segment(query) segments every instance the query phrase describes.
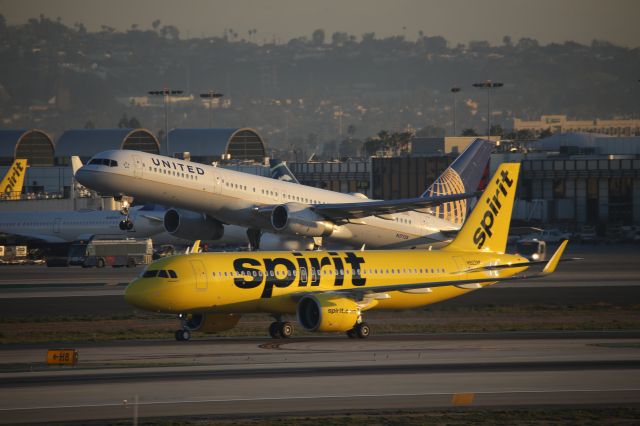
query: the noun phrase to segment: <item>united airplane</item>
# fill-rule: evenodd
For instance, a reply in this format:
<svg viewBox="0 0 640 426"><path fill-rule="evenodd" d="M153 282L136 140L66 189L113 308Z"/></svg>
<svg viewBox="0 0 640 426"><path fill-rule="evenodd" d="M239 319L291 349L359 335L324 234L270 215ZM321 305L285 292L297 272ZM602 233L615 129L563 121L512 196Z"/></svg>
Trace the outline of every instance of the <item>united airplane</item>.
<svg viewBox="0 0 640 426"><path fill-rule="evenodd" d="M450 231L458 231L467 214L467 199L474 195L486 167L492 147L490 142L478 139L468 147L421 197L397 200L369 200L363 195L343 194L331 191L152 154L128 150L106 151L98 154L75 173L76 179L86 187L110 195L126 195L147 201L176 207L205 214L198 222L189 222L205 235L228 224L246 227L253 247L259 246L260 231L322 239L319 245L329 242L358 248L364 244L370 248L423 248L450 240ZM165 226L169 231L181 222L179 211L165 216Z"/></svg>
<svg viewBox="0 0 640 426"><path fill-rule="evenodd" d="M206 253L175 256L158 261L148 266L141 276L130 283L125 292L126 301L137 308L157 312L181 314L183 327L174 333L177 340L188 340L192 331L221 331L234 327L243 313L262 312L270 314L276 319L268 330L273 338L292 336L293 324L282 319L286 315L296 315L299 323L305 330L316 332L346 332L349 337L366 338L371 331L363 317L367 311L377 309L411 309L452 298L500 281L532 278L547 275L555 270L567 242L563 242L548 262L531 262L522 256L504 254L518 178L519 164L505 164L500 166L462 228L451 244L440 250L274 252ZM544 264L544 270L535 274L522 274L530 267Z"/></svg>

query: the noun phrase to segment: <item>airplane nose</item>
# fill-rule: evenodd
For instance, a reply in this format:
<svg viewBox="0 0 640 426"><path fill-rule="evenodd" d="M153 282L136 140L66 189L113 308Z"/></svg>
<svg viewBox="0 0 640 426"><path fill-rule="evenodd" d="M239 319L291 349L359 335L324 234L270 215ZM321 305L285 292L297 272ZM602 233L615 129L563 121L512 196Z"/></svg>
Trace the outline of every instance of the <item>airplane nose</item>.
<svg viewBox="0 0 640 426"><path fill-rule="evenodd" d="M77 181L82 185L86 187L90 188L93 186L94 182L94 173L88 171L83 167L81 167L81 168L77 170L74 176L76 180Z"/></svg>
<svg viewBox="0 0 640 426"><path fill-rule="evenodd" d="M145 309L147 308L143 305L146 305L145 300L147 299L144 294L146 293L143 289L144 286L135 280L126 287L124 295L125 301L129 304L135 307Z"/></svg>

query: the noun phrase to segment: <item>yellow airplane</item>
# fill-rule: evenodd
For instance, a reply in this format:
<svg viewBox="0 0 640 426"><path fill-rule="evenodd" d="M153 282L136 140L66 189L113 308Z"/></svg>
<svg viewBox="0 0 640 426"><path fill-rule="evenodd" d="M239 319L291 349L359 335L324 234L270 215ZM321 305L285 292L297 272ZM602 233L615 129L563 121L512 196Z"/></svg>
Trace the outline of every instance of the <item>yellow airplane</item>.
<svg viewBox="0 0 640 426"><path fill-rule="evenodd" d="M0 198L7 200L18 200L22 191L27 167L27 159L15 159L13 163L0 183Z"/></svg>
<svg viewBox="0 0 640 426"><path fill-rule="evenodd" d="M195 253L164 258L149 265L140 277L131 282L125 292L125 300L133 306L150 311L181 314L183 328L175 332L176 340L188 340L192 331L216 332L233 328L243 313L264 312L272 315L276 320L268 329L273 338L290 337L293 331L292 323L281 320L282 316L296 314L299 323L308 331L346 332L349 337L366 338L370 333L370 328L363 320L363 312L374 309L411 309L459 296L487 285L502 281L543 276L554 272L568 241L563 242L548 262L531 262L522 256L504 254L518 179L519 165L505 163L500 166L467 221L451 244L438 251L399 250L357 251ZM520 274L535 264L546 264L542 272L531 275Z"/></svg>

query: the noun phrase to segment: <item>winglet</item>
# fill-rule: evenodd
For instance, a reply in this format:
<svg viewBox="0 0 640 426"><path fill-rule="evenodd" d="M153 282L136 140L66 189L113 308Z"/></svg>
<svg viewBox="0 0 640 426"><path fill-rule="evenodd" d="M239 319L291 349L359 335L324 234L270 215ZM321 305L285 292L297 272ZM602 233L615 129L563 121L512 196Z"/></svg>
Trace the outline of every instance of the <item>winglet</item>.
<svg viewBox="0 0 640 426"><path fill-rule="evenodd" d="M77 170L83 166L82 162L79 156L71 156L71 160L72 172L75 177Z"/></svg>
<svg viewBox="0 0 640 426"><path fill-rule="evenodd" d="M567 245L569 240L564 240L560 245L551 258L547 263L540 275L546 275L550 274L554 272Z"/></svg>
<svg viewBox="0 0 640 426"><path fill-rule="evenodd" d="M189 252L190 253L198 253L200 250L200 240L195 240L195 241Z"/></svg>

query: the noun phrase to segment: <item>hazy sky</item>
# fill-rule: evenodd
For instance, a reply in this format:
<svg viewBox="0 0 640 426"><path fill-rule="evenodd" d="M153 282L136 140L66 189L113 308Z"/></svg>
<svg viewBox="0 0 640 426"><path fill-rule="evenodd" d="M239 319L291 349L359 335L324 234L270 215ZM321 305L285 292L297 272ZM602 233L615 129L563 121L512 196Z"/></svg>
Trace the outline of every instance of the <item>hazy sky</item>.
<svg viewBox="0 0 640 426"><path fill-rule="evenodd" d="M606 40L625 46L640 47L640 0L351 0L64 0L0 0L0 12L10 24L24 23L28 18L37 17L41 14L53 19L60 17L67 26L81 21L90 30L99 30L102 24L124 30L137 23L141 29L150 28L154 19L177 26L182 38L221 35L226 27L232 29L241 37L249 39L248 30L257 29L254 41L274 40L285 42L294 37L309 36L317 28L325 29L328 41L333 32L343 31L360 37L364 32L375 32L378 37L400 34L414 40L420 30L429 35L442 35L451 43L466 43L472 40L487 40L494 44L501 43L503 35L510 35L515 42L522 37L533 37L544 43L572 40L589 44L593 39Z"/></svg>

